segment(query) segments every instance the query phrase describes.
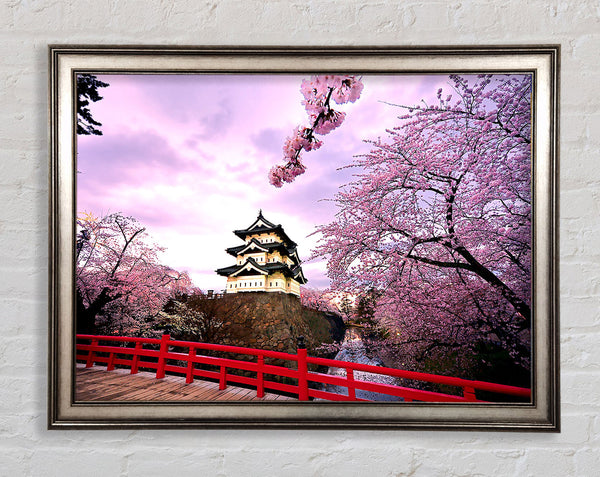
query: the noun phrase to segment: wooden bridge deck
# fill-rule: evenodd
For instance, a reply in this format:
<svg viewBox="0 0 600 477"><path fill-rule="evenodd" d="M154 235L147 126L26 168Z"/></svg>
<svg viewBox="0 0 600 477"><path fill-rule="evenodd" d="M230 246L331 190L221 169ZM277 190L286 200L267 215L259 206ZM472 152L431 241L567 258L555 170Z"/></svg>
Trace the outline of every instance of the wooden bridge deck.
<svg viewBox="0 0 600 477"><path fill-rule="evenodd" d="M192 383L186 385L184 376L176 376L168 375L161 379L156 379L154 373L140 372L131 376L129 369L117 369L107 372L105 367L94 366L86 369L83 364L77 363L75 397L76 401L265 401L297 400L290 397L265 392L264 398L257 398L255 389L249 389L228 385L226 389L220 391L217 383L197 379Z"/></svg>

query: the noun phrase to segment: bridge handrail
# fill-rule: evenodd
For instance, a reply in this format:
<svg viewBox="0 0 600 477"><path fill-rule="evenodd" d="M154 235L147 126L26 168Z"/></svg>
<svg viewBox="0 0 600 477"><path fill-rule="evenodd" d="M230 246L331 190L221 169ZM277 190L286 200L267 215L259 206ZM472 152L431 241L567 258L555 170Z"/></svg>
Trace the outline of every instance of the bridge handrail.
<svg viewBox="0 0 600 477"><path fill-rule="evenodd" d="M105 335L77 334L77 340L88 340L91 344L76 343L77 359L86 362L86 367L91 367L97 362L106 363L109 371L117 365L129 366L131 374L136 374L140 368L156 369L156 378L163 378L166 372L186 375L186 383L191 383L195 377L219 379L219 389L224 389L228 382L250 385L256 388L258 397L263 397L265 389L288 392L298 395L299 400L307 400L312 397L333 400L357 401L356 390L364 390L403 398L407 401L452 402L483 402L476 398L476 391L485 391L531 399L531 389L445 376L308 356L306 349L299 348L296 354L236 346L178 340L171 340L170 335L163 335L161 339ZM355 371L452 386L462 389L462 396L434 392L355 379ZM219 357L198 355L199 350L226 352L255 357L257 361L240 360ZM308 371L309 364L345 369L346 376L335 376ZM347 387L347 395L309 388L309 382ZM264 363L265 358L295 362L296 369ZM292 378L298 381L297 386L264 379L266 375ZM256 378L227 373L227 369L236 369L256 373ZM100 345L107 341L136 344L134 348L117 346ZM212 365L219 368L219 372L198 368L196 364ZM171 347L188 349L188 353L169 351ZM168 360L186 362L186 367L170 364ZM143 344L159 346L158 350L144 349ZM155 357L157 362L141 361L141 357ZM131 355L131 359L118 358L124 355ZM108 353L107 358L96 353Z"/></svg>
<svg viewBox="0 0 600 477"><path fill-rule="evenodd" d="M478 390L494 392L516 396L526 397L530 397L530 389L481 381L424 373L385 367L356 363L350 363L336 360L324 358L308 357L307 362L311 364L315 364L329 367L342 368L351 367L353 370L386 375L394 377L454 386L463 388L466 387L471 387Z"/></svg>

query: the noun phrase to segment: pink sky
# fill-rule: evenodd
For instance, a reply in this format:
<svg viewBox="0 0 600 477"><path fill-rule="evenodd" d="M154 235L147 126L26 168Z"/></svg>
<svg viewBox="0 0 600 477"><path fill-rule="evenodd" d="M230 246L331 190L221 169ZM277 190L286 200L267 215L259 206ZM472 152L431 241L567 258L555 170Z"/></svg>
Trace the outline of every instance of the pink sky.
<svg viewBox="0 0 600 477"><path fill-rule="evenodd" d="M351 162L354 155L368 152L370 148L363 140L385 138L385 130L399 124L397 117L403 111L384 102L412 105L421 101L434 102L438 87L450 91L447 76L363 76L364 90L357 103L338 106L347 113L345 122L330 134L322 137L324 144L321 149L303 154L307 173L279 189L270 185L266 176L271 167L282 162L282 145L297 125L308 125L308 118L301 103L300 82L308 76L271 75L98 75L111 86L99 90L104 99L91 105L93 117L102 123L103 136L78 136L77 210L99 216L119 212L139 219L157 243L167 248L162 257L164 263L180 271L188 271L195 284L203 289L222 290L226 280L213 271L235 263L224 249L242 243L231 231L250 226L261 208L267 220L281 224L298 246L300 257L307 260L319 237L311 235L316 225L328 223L335 216L335 204L321 199L332 198L339 187L352 179L353 170L336 170ZM329 283L322 260L302 264L310 287L325 288Z"/></svg>

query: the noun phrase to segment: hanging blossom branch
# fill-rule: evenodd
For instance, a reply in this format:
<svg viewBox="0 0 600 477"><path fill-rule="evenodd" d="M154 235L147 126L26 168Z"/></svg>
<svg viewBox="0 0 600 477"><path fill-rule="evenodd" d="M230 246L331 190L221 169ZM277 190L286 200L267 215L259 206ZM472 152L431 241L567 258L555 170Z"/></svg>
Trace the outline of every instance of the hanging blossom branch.
<svg viewBox="0 0 600 477"><path fill-rule="evenodd" d="M322 141L316 138L314 134L325 135L341 125L345 118L344 112L334 110L331 106L332 99L336 104L344 104L348 102L354 102L359 98L363 88L362 82L354 76L321 75L302 82L301 91L305 99L302 102L309 116L311 127L299 126L291 137L287 138L283 147L285 164L274 166L269 173L269 182L276 187L282 187L284 182L290 183L299 175L303 174L307 170L301 160L301 152L315 150L322 146Z"/></svg>

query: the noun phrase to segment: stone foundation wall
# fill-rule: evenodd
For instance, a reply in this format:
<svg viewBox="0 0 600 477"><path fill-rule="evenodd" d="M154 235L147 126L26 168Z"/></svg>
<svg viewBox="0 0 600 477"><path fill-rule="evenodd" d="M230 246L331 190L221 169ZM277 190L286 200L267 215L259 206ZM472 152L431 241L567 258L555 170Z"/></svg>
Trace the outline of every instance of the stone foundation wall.
<svg viewBox="0 0 600 477"><path fill-rule="evenodd" d="M296 354L297 337L304 336L309 354L314 354L317 347L324 343L331 343L343 337L343 323L340 317L308 309L302 306L298 297L293 295L278 293L255 292L255 293L225 295L219 300L234 300L238 303L242 303L242 308L236 312L226 324L228 329L227 338L223 339L223 344L265 349Z"/></svg>

